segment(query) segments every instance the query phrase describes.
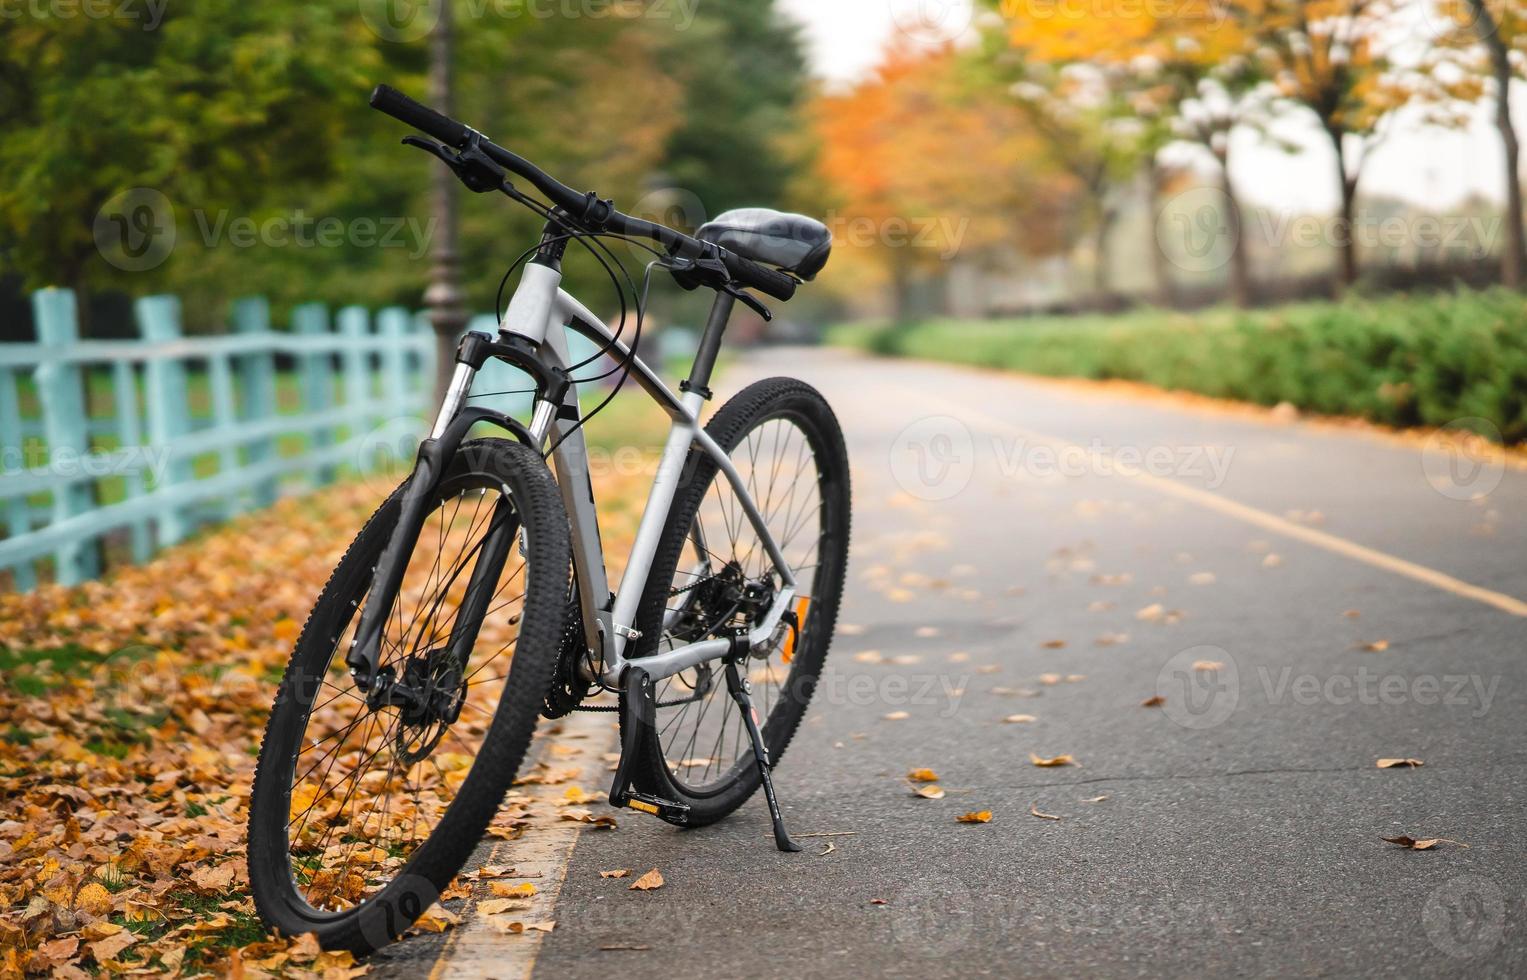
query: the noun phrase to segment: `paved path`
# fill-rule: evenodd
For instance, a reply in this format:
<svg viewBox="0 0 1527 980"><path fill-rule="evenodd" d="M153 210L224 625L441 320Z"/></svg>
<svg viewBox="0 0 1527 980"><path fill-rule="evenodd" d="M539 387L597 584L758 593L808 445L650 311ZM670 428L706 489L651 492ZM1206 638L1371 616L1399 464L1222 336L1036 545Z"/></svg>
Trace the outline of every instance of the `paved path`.
<svg viewBox="0 0 1527 980"><path fill-rule="evenodd" d="M855 521L850 586L827 675L777 778L792 830L834 834L799 856L773 851L761 798L722 825L688 833L628 813L615 833L582 833L570 855L550 936L504 938L533 945L478 975L555 977L792 976L1478 975L1527 976L1527 474L1363 433L1264 420L990 373L819 350L772 350L741 358L725 379L730 392L752 377L791 372L818 384L840 412L855 465ZM597 871L657 866L667 887L641 894ZM912 796L904 775L918 766L936 769L948 794L938 802ZM1402 834L1464 842L1411 853L1379 839ZM427 943L382 962L384 973L437 953ZM1377 770L1381 757L1422 758L1420 770ZM1029 755L1074 757L1076 766L1036 768ZM990 809L990 824L961 825L957 814Z"/></svg>

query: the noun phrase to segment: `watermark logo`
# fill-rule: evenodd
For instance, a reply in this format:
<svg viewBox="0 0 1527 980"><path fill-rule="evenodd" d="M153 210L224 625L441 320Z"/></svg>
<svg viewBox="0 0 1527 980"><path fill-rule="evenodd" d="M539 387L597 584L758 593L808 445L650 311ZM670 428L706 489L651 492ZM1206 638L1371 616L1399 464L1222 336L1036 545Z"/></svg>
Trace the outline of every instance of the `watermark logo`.
<svg viewBox="0 0 1527 980"><path fill-rule="evenodd" d="M974 13L971 0L887 0L896 30L919 44L940 44L955 41L972 28Z"/></svg>
<svg viewBox="0 0 1527 980"><path fill-rule="evenodd" d="M1448 880L1429 894L1422 910L1422 924L1428 938L1435 947L1446 955L1461 959L1472 959L1488 953L1498 945L1504 933L1506 905L1502 889L1494 880L1477 875L1463 875Z"/></svg>
<svg viewBox="0 0 1527 980"><path fill-rule="evenodd" d="M976 932L976 916L980 908L969 886L951 874L938 873L918 878L889 896L881 912L889 917L892 940L899 947L920 958L945 960L967 948Z"/></svg>
<svg viewBox="0 0 1527 980"><path fill-rule="evenodd" d="M1238 706L1240 695L1238 670L1234 660L1224 648L1202 644L1181 651L1168 660L1158 673L1156 691L1164 700L1163 709L1170 719L1184 728L1199 730L1215 727L1228 720Z"/></svg>
<svg viewBox="0 0 1527 980"><path fill-rule="evenodd" d="M1219 188L1204 186L1190 189L1172 197L1162 207L1157 214L1155 230L1157 241L1163 253L1171 263L1186 272L1207 272L1225 267L1236 249L1235 212L1227 195Z"/></svg>
<svg viewBox="0 0 1527 980"><path fill-rule="evenodd" d="M139 272L151 270L162 264L174 248L177 233L174 206L164 194L152 188L137 187L119 193L106 202L98 212L93 223L93 234L97 250L113 266L126 272Z"/></svg>
<svg viewBox="0 0 1527 980"><path fill-rule="evenodd" d="M1440 494L1454 500L1471 500L1486 496L1497 488L1504 476L1504 462L1496 446L1503 440L1500 430L1487 419L1471 417L1454 420L1431 434L1425 442L1421 456L1422 468L1428 482Z"/></svg>
<svg viewBox="0 0 1527 980"><path fill-rule="evenodd" d="M443 5L441 0L358 0L359 11L363 21L379 37L388 41L404 43L421 39L433 31L440 21Z"/></svg>
<svg viewBox="0 0 1527 980"><path fill-rule="evenodd" d="M39 20L84 18L92 20L140 21L144 32L154 31L162 24L168 0L0 0L0 21L15 20L25 17Z"/></svg>
<svg viewBox="0 0 1527 980"><path fill-rule="evenodd" d="M380 496L390 493L411 471L417 457L418 447L426 434L425 422L414 416L401 416L387 420L369 431L358 441L353 457L356 468L362 475L361 479L367 488Z"/></svg>
<svg viewBox="0 0 1527 980"><path fill-rule="evenodd" d="M968 427L955 417L940 415L920 419L904 428L893 441L890 453L890 468L893 477L902 490L920 499L931 502L947 500L962 492L968 485L974 472L975 452L973 437Z"/></svg>

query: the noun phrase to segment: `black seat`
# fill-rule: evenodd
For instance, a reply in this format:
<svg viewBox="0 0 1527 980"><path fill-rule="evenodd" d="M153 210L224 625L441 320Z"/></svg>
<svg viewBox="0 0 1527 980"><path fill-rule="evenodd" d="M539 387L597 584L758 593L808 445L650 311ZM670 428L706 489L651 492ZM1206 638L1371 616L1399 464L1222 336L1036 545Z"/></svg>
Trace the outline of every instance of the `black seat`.
<svg viewBox="0 0 1527 980"><path fill-rule="evenodd" d="M763 264L776 267L803 280L812 280L826 264L832 247L832 234L823 223L802 215L761 208L745 208L728 211L702 226L696 234L699 239L714 243L738 255Z"/></svg>

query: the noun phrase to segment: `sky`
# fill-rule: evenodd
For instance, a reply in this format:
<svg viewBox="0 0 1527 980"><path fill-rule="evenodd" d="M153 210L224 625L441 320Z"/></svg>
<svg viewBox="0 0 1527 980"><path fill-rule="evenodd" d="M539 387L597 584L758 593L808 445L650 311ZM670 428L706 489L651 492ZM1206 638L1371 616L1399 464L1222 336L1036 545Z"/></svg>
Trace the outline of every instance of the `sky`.
<svg viewBox="0 0 1527 980"><path fill-rule="evenodd" d="M900 35L927 42L969 36L973 11L969 0L779 0L780 8L803 25L814 72L830 86L848 85L873 70L884 47ZM1397 127L1374 153L1362 178L1360 193L1397 197L1441 211L1475 193L1499 201L1504 168L1498 139L1490 119L1493 108L1483 104L1469 128L1455 132L1409 123ZM1248 203L1297 213L1328 213L1338 205L1334 155L1320 130L1308 119L1292 118L1278 127L1278 135L1300 146L1300 151L1290 155L1251 134L1241 134L1233 147L1232 178ZM1527 126L1527 113L1521 112L1522 98L1516 99L1519 131Z"/></svg>

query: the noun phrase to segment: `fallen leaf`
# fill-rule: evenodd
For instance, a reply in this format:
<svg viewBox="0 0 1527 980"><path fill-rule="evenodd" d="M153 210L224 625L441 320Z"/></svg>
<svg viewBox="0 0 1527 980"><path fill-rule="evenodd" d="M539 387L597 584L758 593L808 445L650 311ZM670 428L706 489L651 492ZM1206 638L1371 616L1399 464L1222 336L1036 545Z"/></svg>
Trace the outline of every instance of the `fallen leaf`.
<svg viewBox="0 0 1527 980"><path fill-rule="evenodd" d="M926 626L915 629L915 635L920 638L932 638L939 636L939 631L936 627Z"/></svg>
<svg viewBox="0 0 1527 980"><path fill-rule="evenodd" d="M1377 760L1376 766L1381 769L1400 768L1418 768L1424 765L1423 760L1412 758L1382 758Z"/></svg>
<svg viewBox="0 0 1527 980"><path fill-rule="evenodd" d="M601 878L612 879L626 878L630 873L630 869L614 869L616 870L600 871L599 874Z"/></svg>
<svg viewBox="0 0 1527 980"><path fill-rule="evenodd" d="M534 884L527 882L516 884L505 882L495 882L490 885L490 893L498 897L512 897L523 898L534 896L538 890Z"/></svg>
<svg viewBox="0 0 1527 980"><path fill-rule="evenodd" d="M939 778L935 772L928 768L918 768L910 771L907 778L916 782L937 782Z"/></svg>
<svg viewBox="0 0 1527 980"><path fill-rule="evenodd" d="M1103 794L1083 800L1082 802L1091 803L1096 803L1104 801L1110 798L1108 794Z"/></svg>
<svg viewBox="0 0 1527 980"><path fill-rule="evenodd" d="M836 847L835 843L828 841L825 845L824 849L820 852L818 856L825 856L835 851Z"/></svg>
<svg viewBox="0 0 1527 980"><path fill-rule="evenodd" d="M1165 613L1164 607L1159 603L1153 603L1137 611L1135 615L1138 620L1149 622L1153 622L1162 619Z"/></svg>
<svg viewBox="0 0 1527 980"><path fill-rule="evenodd" d="M1222 662L1209 660L1197 660L1192 665L1192 670L1211 671L1219 671L1224 665Z"/></svg>
<svg viewBox="0 0 1527 980"><path fill-rule="evenodd" d="M1343 612L1343 616L1350 619L1360 618L1361 612L1356 609L1348 609Z"/></svg>
<svg viewBox="0 0 1527 980"><path fill-rule="evenodd" d="M1048 758L1042 757L1030 752L1030 760L1033 765L1039 767L1058 767L1071 765L1075 765L1073 757L1068 754L1063 754Z"/></svg>
<svg viewBox="0 0 1527 980"><path fill-rule="evenodd" d="M1005 723L1012 723L1016 724L1033 722L1037 720L1035 716L1028 714L1014 714L1008 716L1003 719Z"/></svg>
<svg viewBox="0 0 1527 980"><path fill-rule="evenodd" d="M1386 639L1365 642L1360 644L1360 649L1370 652L1383 652L1390 648L1390 641Z"/></svg>
<svg viewBox="0 0 1527 980"><path fill-rule="evenodd" d="M992 817L991 811L985 810L974 811L959 815L956 819L958 823L987 823L991 821Z"/></svg>
<svg viewBox="0 0 1527 980"><path fill-rule="evenodd" d="M119 933L88 944L91 954L99 964L103 964L116 959L117 955L137 941L137 936L125 930Z"/></svg>
<svg viewBox="0 0 1527 980"><path fill-rule="evenodd" d="M651 891L663 887L665 883L663 876L656 867L641 876L629 886L629 890Z"/></svg>
<svg viewBox="0 0 1527 980"><path fill-rule="evenodd" d="M909 713L905 711L894 711L883 716L883 720L890 720L894 721L899 720L904 720L910 717Z"/></svg>
<svg viewBox="0 0 1527 980"><path fill-rule="evenodd" d="M944 798L946 794L944 789L935 783L928 783L913 788L913 793L917 796L928 799L937 800Z"/></svg>
<svg viewBox="0 0 1527 980"><path fill-rule="evenodd" d="M1052 639L1043 642L1041 645L1043 649L1060 649L1067 646L1067 641L1063 639Z"/></svg>
<svg viewBox="0 0 1527 980"><path fill-rule="evenodd" d="M1031 804L1030 813L1034 816L1041 819L1054 821L1058 821L1062 819L1060 816L1041 812L1037 810L1037 804Z"/></svg>
<svg viewBox="0 0 1527 980"><path fill-rule="evenodd" d="M888 904L886 899L879 898L872 898L869 903L873 905L882 906Z"/></svg>
<svg viewBox="0 0 1527 980"><path fill-rule="evenodd" d="M1212 572L1201 572L1193 573L1189 578L1190 583L1196 585L1208 585L1213 584L1216 580L1216 575Z"/></svg>
<svg viewBox="0 0 1527 980"><path fill-rule="evenodd" d="M1129 634L1120 632L1106 632L1095 639L1095 645L1102 647L1108 647L1127 643L1129 639Z"/></svg>
<svg viewBox="0 0 1527 980"><path fill-rule="evenodd" d="M1407 849L1420 851L1434 849L1438 844L1445 843L1453 844L1468 849L1468 845L1454 840L1443 838L1421 839L1415 839L1405 835L1394 837L1382 837L1383 840L1400 846Z"/></svg>
<svg viewBox="0 0 1527 980"><path fill-rule="evenodd" d="M478 902L474 908L477 913L487 916L498 915L508 911L522 911L528 907L524 901L510 898L494 898Z"/></svg>
<svg viewBox="0 0 1527 980"><path fill-rule="evenodd" d="M1165 704L1165 700L1164 696L1158 694L1150 697L1141 702L1141 706L1147 708L1160 707Z"/></svg>

